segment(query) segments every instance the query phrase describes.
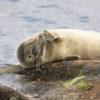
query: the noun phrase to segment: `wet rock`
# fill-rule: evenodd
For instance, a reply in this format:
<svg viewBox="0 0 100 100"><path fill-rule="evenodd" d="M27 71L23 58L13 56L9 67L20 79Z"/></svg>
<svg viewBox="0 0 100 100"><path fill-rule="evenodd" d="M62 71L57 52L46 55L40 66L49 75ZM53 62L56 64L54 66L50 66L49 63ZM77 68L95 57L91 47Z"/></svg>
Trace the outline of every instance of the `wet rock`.
<svg viewBox="0 0 100 100"><path fill-rule="evenodd" d="M27 97L29 96L33 98L30 100L66 100L67 97L67 100L75 100L76 97L76 100L84 100L84 98L88 100L90 99L91 100L91 98L95 100L99 100L100 98L99 96L100 92L100 62L98 61L73 61L65 62L67 61L63 61L61 62L50 63L42 66L41 71L38 72L34 69L36 68L25 69L18 65L12 66L14 65L9 65L4 67L0 67L0 83L12 89L12 91L14 94L13 90L17 90L14 92L20 93L26 97L27 95ZM85 77L81 79L83 79L93 84L93 86L90 90L82 91L75 86L76 83L80 82L81 76ZM65 86L69 86L70 85L69 89ZM67 85L62 85L62 83L65 84ZM6 93L5 90L4 92ZM18 91L20 92L17 92Z"/></svg>
<svg viewBox="0 0 100 100"><path fill-rule="evenodd" d="M70 78L76 77L79 73L80 72L81 64L79 62L75 61L64 61L60 62L56 62L47 64L41 66L40 65L41 69L38 73L35 68L29 68L25 69L20 66L16 65L17 66L11 66L11 65L8 67L4 67L0 68L0 74L5 74L9 73L7 74L13 73L23 75L27 76L26 77L26 78L38 80L64 80Z"/></svg>
<svg viewBox="0 0 100 100"><path fill-rule="evenodd" d="M29 100L27 97L19 92L18 92L15 90L11 88L4 85L0 84L0 100Z"/></svg>

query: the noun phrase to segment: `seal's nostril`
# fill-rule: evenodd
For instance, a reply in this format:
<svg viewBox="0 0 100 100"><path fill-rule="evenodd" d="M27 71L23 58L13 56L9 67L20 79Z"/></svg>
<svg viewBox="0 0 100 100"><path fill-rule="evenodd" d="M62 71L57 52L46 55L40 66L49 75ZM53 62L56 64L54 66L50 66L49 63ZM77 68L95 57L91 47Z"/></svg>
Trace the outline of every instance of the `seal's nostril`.
<svg viewBox="0 0 100 100"><path fill-rule="evenodd" d="M22 62L24 61L24 43L21 43L18 48L17 51L17 57L21 63Z"/></svg>

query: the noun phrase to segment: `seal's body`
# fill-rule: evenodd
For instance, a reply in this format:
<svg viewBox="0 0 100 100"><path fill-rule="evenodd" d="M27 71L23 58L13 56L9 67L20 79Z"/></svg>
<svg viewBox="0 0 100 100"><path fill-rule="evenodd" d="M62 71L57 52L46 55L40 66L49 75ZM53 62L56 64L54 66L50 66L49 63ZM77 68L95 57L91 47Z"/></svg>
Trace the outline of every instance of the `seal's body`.
<svg viewBox="0 0 100 100"><path fill-rule="evenodd" d="M35 65L39 65L44 64L50 62L52 62L62 60L78 60L76 59L85 60L99 60L100 58L100 33L91 31L87 31L71 29L53 29L51 30L45 30L42 32L41 32L36 36L35 36L30 39L26 40L18 47L17 52L18 58L20 62L21 62L23 66L28 67L34 67Z"/></svg>

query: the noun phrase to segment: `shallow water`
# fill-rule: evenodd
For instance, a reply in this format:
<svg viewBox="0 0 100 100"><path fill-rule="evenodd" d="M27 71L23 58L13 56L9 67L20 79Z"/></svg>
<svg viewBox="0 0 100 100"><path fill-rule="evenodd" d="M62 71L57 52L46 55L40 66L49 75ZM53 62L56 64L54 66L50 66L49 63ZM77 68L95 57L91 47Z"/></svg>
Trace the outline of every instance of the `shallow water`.
<svg viewBox="0 0 100 100"><path fill-rule="evenodd" d="M51 28L73 28L91 30L100 31L100 0L0 0L0 65L11 64L18 64L18 61L16 57L16 49L18 44L23 40L28 37L41 30Z"/></svg>

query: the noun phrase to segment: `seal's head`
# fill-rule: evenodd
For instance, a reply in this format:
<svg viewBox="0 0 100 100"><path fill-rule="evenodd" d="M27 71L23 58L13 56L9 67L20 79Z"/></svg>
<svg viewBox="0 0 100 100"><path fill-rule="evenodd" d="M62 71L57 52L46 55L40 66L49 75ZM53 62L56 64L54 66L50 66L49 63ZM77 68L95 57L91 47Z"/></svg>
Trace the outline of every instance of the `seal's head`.
<svg viewBox="0 0 100 100"><path fill-rule="evenodd" d="M22 65L23 66L26 68L34 67L35 66L41 63L41 57L43 49L43 44L41 40L37 37L32 37L34 38L31 38L23 42L18 46L17 53L17 57L19 61Z"/></svg>

